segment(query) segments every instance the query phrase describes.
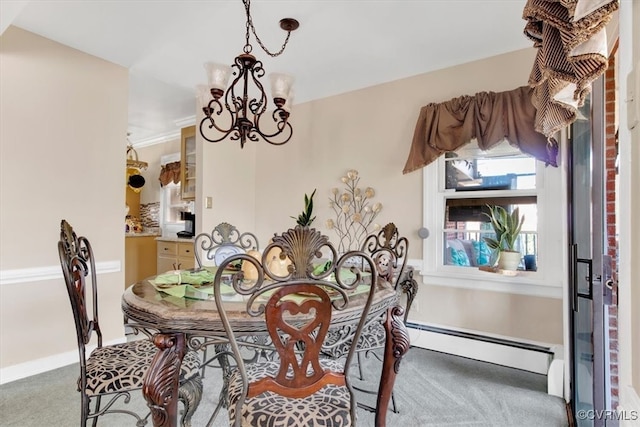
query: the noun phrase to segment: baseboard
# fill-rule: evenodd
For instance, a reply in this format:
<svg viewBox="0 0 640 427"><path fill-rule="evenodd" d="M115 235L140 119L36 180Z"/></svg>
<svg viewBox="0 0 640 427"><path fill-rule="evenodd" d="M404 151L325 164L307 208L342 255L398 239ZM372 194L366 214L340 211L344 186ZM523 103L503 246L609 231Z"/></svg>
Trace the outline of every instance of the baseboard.
<svg viewBox="0 0 640 427"><path fill-rule="evenodd" d="M79 359L78 350L74 350L67 352L53 355L10 366L0 369L0 385L59 368L78 362ZM104 343L104 345L111 345L126 342L126 338L123 338ZM87 347L87 351L92 351L96 345Z"/></svg>
<svg viewBox="0 0 640 427"><path fill-rule="evenodd" d="M532 372L548 376L548 390L550 394L562 396L563 372L562 349L557 346L541 343L528 342L514 338L492 336L481 332L459 330L426 324L427 323L409 321L407 325L409 330L411 345L422 348L460 356Z"/></svg>

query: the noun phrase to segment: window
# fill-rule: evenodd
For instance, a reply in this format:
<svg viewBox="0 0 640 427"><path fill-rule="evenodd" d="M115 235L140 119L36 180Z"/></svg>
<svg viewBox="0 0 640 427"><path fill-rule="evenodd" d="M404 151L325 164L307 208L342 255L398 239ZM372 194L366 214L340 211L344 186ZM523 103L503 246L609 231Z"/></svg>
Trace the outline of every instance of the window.
<svg viewBox="0 0 640 427"><path fill-rule="evenodd" d="M444 243L443 264L465 267L489 266L494 264L495 256L484 241L484 237L495 237L487 215L489 211L487 205L500 205L510 213L517 207L521 215L524 214L525 222L515 246L524 255L536 255L537 241L537 203L536 180L536 160L524 154L504 141L503 143L489 152L481 152L476 144L470 144L457 152L447 153L444 160L444 207L443 241Z"/></svg>
<svg viewBox="0 0 640 427"><path fill-rule="evenodd" d="M429 276L425 282L475 288L481 287L512 292L512 284L552 286L557 288L542 294L560 297L563 278L563 255L566 251L565 181L561 168L548 167L504 141L485 153L473 141L457 151L449 153L424 168L424 202L425 224L431 235L424 242L423 255L423 275ZM496 255L487 247L484 237L494 236L493 230L484 213L488 212L487 205L501 205L510 212L517 207L525 220L516 245L523 256L532 254L537 266L526 271L522 261L517 279L483 271L480 267L493 265ZM540 294L534 287L521 286L518 293Z"/></svg>
<svg viewBox="0 0 640 427"><path fill-rule="evenodd" d="M179 182L178 184L170 183L162 188L163 210L162 214L163 216L163 222L166 224L177 224L184 225L184 222L181 218L181 212L183 212L189 208L189 203L181 199L181 186Z"/></svg>
<svg viewBox="0 0 640 427"><path fill-rule="evenodd" d="M194 203L182 200L181 197L181 183L176 183L170 182L161 188L160 203L160 225L164 236L175 236L176 233L185 229L185 222L181 218L181 213L186 211L193 212ZM176 153L167 155L161 157L161 165L179 161L180 157L180 153Z"/></svg>

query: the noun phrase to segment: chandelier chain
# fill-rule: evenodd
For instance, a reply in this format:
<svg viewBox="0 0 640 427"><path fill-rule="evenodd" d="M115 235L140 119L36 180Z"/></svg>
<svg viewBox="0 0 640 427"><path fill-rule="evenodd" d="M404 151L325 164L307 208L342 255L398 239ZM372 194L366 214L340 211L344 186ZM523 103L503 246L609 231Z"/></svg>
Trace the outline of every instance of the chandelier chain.
<svg viewBox="0 0 640 427"><path fill-rule="evenodd" d="M283 53L286 47L290 37L291 31L287 31L287 35L284 42L279 51L275 52L271 52L263 43L257 34L250 13L250 0L243 0L247 16L246 29L246 43L244 49L244 53L251 53L252 47L249 41L249 28L254 36L256 40L265 53L272 57L276 57Z"/></svg>

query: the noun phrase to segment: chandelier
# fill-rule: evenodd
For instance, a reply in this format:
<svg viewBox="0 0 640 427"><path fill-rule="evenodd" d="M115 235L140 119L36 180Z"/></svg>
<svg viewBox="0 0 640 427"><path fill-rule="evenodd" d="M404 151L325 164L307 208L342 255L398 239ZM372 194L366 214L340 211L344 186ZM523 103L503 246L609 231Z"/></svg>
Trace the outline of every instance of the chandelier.
<svg viewBox="0 0 640 427"><path fill-rule="evenodd" d="M210 142L219 142L228 137L232 140L240 140L241 149L247 141L257 141L261 139L273 145L282 145L290 140L293 130L288 120L292 101L291 87L294 79L286 74L274 73L270 75L272 94L275 109L270 116L274 123L269 131L264 130L262 118L267 109L267 96L260 78L265 74L262 62L251 54L252 46L249 40L251 31L262 49L270 56L275 57L284 52L291 33L299 27L298 21L291 18L280 19L280 27L288 33L279 52L272 53L266 48L256 33L250 13L250 0L243 0L246 13L246 32L243 53L237 56L231 66L213 63L205 64L209 85L198 87L198 93L205 117L200 123L200 133L204 139ZM230 86L226 88L232 73L234 77ZM219 123L226 119L227 126Z"/></svg>

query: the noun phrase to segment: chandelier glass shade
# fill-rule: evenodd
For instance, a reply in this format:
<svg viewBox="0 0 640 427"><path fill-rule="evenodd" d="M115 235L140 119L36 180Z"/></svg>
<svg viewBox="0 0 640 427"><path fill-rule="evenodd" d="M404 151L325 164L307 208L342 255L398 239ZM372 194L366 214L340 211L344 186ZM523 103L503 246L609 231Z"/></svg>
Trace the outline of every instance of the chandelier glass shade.
<svg viewBox="0 0 640 427"><path fill-rule="evenodd" d="M283 145L291 139L293 131L289 118L293 95L292 91L293 77L279 73L269 75L274 109L270 114L266 114L268 106L267 96L261 79L265 74L263 63L251 54L252 48L249 39L251 30L264 51L271 56L278 56L285 50L291 32L298 28L298 20L287 18L280 20L280 27L288 33L281 50L275 53L269 52L255 33L250 13L250 0L243 0L247 16L246 35L246 43L241 54L237 56L231 66L211 62L204 65L208 78L208 86L198 86L199 103L203 106L204 117L200 123L200 133L204 139L210 142L220 142L228 137L232 140L239 140L242 149L247 141L257 141L261 139L273 145Z"/></svg>

